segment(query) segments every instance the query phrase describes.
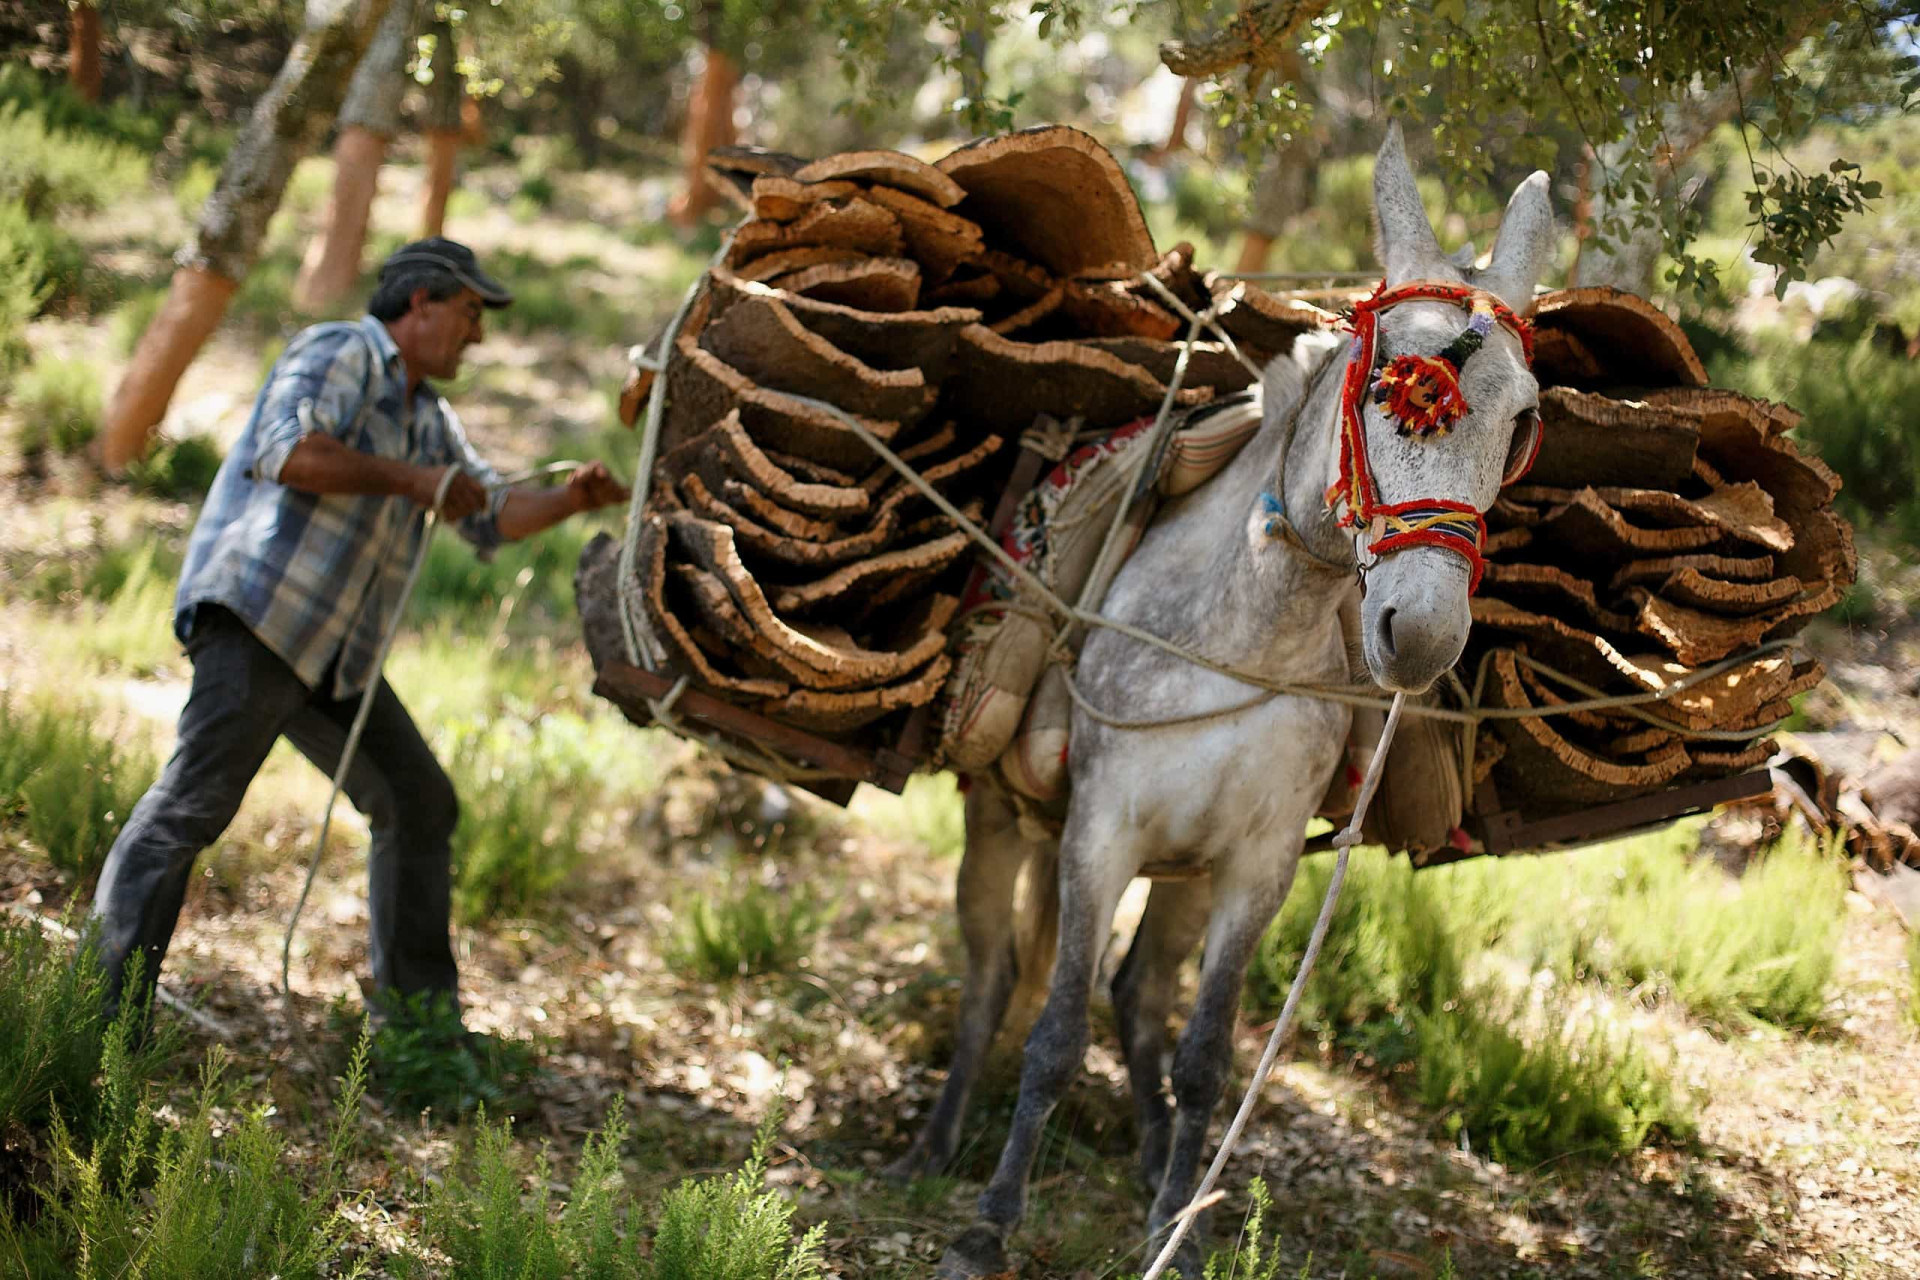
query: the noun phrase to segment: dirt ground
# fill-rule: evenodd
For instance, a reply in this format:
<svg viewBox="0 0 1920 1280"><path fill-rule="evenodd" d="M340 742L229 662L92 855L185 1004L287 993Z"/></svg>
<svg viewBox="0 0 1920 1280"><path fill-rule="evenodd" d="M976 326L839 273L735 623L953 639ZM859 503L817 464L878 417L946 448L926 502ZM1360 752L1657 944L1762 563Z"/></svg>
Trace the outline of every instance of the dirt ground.
<svg viewBox="0 0 1920 1280"><path fill-rule="evenodd" d="M471 1026L541 1040L544 1068L518 1126L524 1143L550 1143L563 1179L582 1138L621 1097L635 1134L626 1172L643 1189L738 1163L759 1117L784 1093L786 1118L773 1174L809 1222L826 1222L830 1265L844 1277L919 1276L963 1225L999 1148L1018 1075L1018 1033L1009 1031L977 1099L967 1142L949 1176L897 1190L872 1175L903 1146L940 1085L961 967L950 907L954 865L853 816L800 800L805 835L749 866L772 883L823 890L833 909L818 942L794 974L719 987L670 970L664 944L676 901L727 876L724 848L750 841L742 826L764 797L724 782L686 747L634 729L631 749L653 754L670 773L658 792L606 817L607 843L556 915L461 932L458 943ZM1909 985L1900 919L1870 891L1853 893L1829 1030L1810 1036L1761 1029L1723 1037L1659 1008L1629 1012L1642 1043L1669 1055L1699 1101L1699 1140L1606 1163L1510 1169L1441 1134L1379 1083L1304 1044L1265 1087L1261 1108L1233 1161L1214 1243L1230 1244L1252 1177L1271 1181L1284 1274L1344 1277L1458 1275L1480 1277L1906 1277L1920 1273L1920 1043L1904 1011ZM184 1064L217 1041L234 1051L236 1074L272 1097L290 1134L318 1143L326 1082L345 1054L330 1004L356 1000L367 920L353 822L326 861L298 943L292 1009L277 996L280 944L325 786L297 760L276 758L191 893L166 967L170 988L212 1021L187 1025ZM1132 1181L1133 1116L1110 1020L1102 1007L1087 1065L1051 1124L1036 1170L1021 1274L1086 1279L1139 1270L1146 1208ZM582 346L553 333L490 340L477 361L489 368L459 402L481 451L509 466L535 458L552 435L601 432L623 363L617 347ZM184 504L133 503L77 468L44 480L13 473L0 480L0 550L18 564L66 538L122 539L191 519ZM1835 685L1807 707L1815 726L1883 729L1920 743L1913 627L1816 630ZM372 1100L356 1160L375 1207L357 1226L362 1245L381 1248L409 1234L427 1180L453 1157L460 1127L387 1109ZM169 430L238 431L261 370L257 337L227 331L187 376ZM105 678L91 692L123 734L165 748L186 685L180 665L149 679ZM44 648L44 609L0 601L0 692L28 693L65 671ZM579 220L524 223L493 209L459 228L481 250L512 244L548 261L609 250L607 237L580 239ZM0 906L50 916L69 907L70 887L42 862L0 836ZM49 320L35 329L35 346L111 359L99 325ZM404 223L415 179L402 167L384 192L375 223ZM587 662L576 644L562 652L556 680L589 707ZM1869 561L1884 578L1883 609L1905 614L1905 584L1895 566ZM661 271L655 252L627 245L610 276ZM1239 1035L1236 1098L1266 1030L1248 1026ZM623 194L580 190L586 208Z"/></svg>

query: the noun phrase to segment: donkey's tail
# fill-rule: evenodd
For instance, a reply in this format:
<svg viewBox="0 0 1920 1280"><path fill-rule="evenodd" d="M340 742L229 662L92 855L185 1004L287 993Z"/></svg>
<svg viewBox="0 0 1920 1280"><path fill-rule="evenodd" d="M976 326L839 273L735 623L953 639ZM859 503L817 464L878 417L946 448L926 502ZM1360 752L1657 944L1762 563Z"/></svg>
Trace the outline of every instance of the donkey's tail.
<svg viewBox="0 0 1920 1280"><path fill-rule="evenodd" d="M1055 838L1036 842L1025 868L1024 882L1018 901L1014 934L1017 979L1012 1003L1018 1008L1038 1003L1047 993L1057 951L1060 908L1058 873L1059 841Z"/></svg>

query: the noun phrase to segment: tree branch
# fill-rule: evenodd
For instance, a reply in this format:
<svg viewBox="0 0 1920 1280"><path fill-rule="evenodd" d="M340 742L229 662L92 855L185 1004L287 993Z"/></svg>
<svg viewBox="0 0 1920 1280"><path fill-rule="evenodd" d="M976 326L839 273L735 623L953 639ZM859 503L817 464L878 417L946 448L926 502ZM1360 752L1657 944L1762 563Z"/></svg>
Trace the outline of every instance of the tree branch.
<svg viewBox="0 0 1920 1280"><path fill-rule="evenodd" d="M1219 32L1193 41L1173 40L1163 43L1160 50L1161 62L1178 76L1209 77L1242 66L1269 65L1289 40L1299 29L1328 9L1331 0L1258 0L1247 6Z"/></svg>

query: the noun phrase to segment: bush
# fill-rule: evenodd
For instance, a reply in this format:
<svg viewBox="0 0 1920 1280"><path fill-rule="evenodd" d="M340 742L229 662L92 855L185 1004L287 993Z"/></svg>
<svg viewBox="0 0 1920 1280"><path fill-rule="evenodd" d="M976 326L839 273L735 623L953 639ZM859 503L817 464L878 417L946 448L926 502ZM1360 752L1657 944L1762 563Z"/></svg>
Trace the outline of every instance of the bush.
<svg viewBox="0 0 1920 1280"><path fill-rule="evenodd" d="M22 1130L44 1131L57 1114L76 1136L90 1140L115 1092L96 1087L104 1062L121 1090L144 1087L174 1050L174 1036L164 1028L136 1046L133 1035L137 1011L129 1005L111 1025L101 1016L105 982L91 938L82 940L77 956L73 945L53 939L31 922L0 916L0 1144ZM0 1195L0 1215L7 1199Z"/></svg>
<svg viewBox="0 0 1920 1280"><path fill-rule="evenodd" d="M381 1097L399 1111L416 1115L427 1110L443 1117L461 1116L487 1106L511 1112L524 1103L539 1063L539 1050L532 1042L467 1032L456 1004L422 994L393 1010L374 1035L371 1056L371 1078ZM336 1027L351 1025L344 1005L338 1005L334 1017Z"/></svg>
<svg viewBox="0 0 1920 1280"><path fill-rule="evenodd" d="M0 198L0 262L7 262L18 275L18 280L38 295L39 301L27 315L39 314L59 304L86 297L88 279L87 252L80 242L53 220L32 215L19 200Z"/></svg>
<svg viewBox="0 0 1920 1280"><path fill-rule="evenodd" d="M801 961L823 921L821 909L810 894L790 886L779 890L752 880L725 897L688 896L676 911L677 927L667 952L675 968L713 982L731 981L743 976L790 971Z"/></svg>
<svg viewBox="0 0 1920 1280"><path fill-rule="evenodd" d="M1631 1043L1617 1042L1598 1024L1585 1031L1550 1006L1537 1018L1522 997L1494 978L1475 978L1468 972L1472 958L1512 927L1512 913L1500 904L1525 900L1499 892L1500 869L1470 865L1416 876L1409 864L1374 850L1356 850L1325 946L1300 1002L1301 1023L1380 1069L1438 1115L1440 1123L1504 1160L1527 1164L1575 1154L1605 1157L1633 1150L1656 1131L1682 1136L1691 1130L1685 1107L1667 1080ZM1304 862L1295 887L1256 956L1251 989L1260 1008L1272 1012L1290 984L1332 874L1331 858L1317 857ZM1546 863L1529 859L1524 870L1537 876Z"/></svg>
<svg viewBox="0 0 1920 1280"><path fill-rule="evenodd" d="M529 1280L570 1277L646 1280L814 1280L824 1274L818 1257L825 1232L819 1226L794 1241L791 1204L764 1187L768 1153L779 1121L777 1111L761 1125L747 1163L730 1176L683 1182L667 1194L660 1205L651 1256L640 1256L641 1210L622 1186L619 1158L628 1133L618 1101L601 1127L588 1138L565 1203L555 1208L551 1170L544 1151L529 1163L517 1152L509 1126L480 1119L469 1167L434 1187L422 1217L425 1240L451 1264L432 1273L461 1277L511 1276ZM402 1276L427 1274L421 1259L397 1258L394 1265Z"/></svg>
<svg viewBox="0 0 1920 1280"><path fill-rule="evenodd" d="M209 490L223 460L218 448L210 437L200 434L193 434L162 441L128 467L127 473L128 483L134 488L168 500L203 498Z"/></svg>
<svg viewBox="0 0 1920 1280"><path fill-rule="evenodd" d="M455 839L454 911L464 923L478 923L501 917L532 914L547 906L559 889L571 879L581 860L578 842L582 816L582 776L575 770L531 751L522 755L508 740L476 734L460 743L449 769L461 798L461 816Z"/></svg>
<svg viewBox="0 0 1920 1280"><path fill-rule="evenodd" d="M18 201L30 217L47 221L63 214L94 212L143 188L148 178L147 161L139 151L114 141L49 126L43 111L0 100L0 202Z"/></svg>
<svg viewBox="0 0 1920 1280"><path fill-rule="evenodd" d="M1885 351L1870 335L1851 343L1823 340L1802 342L1780 333L1760 340L1750 358L1731 355L1709 364L1712 383L1791 404L1806 416L1794 434L1842 477L1844 485L1836 504L1857 523L1894 525L1891 533L1908 542L1920 537L1920 498L1916 498L1913 479L1920 466L1920 363Z"/></svg>
<svg viewBox="0 0 1920 1280"><path fill-rule="evenodd" d="M135 675L149 675L164 669L180 657L180 646L172 628L176 578L166 567L173 558L163 549L150 545L139 550L128 566L125 578L72 641L73 652L106 668L117 668Z"/></svg>
<svg viewBox="0 0 1920 1280"><path fill-rule="evenodd" d="M0 817L23 816L26 832L53 865L85 882L95 875L131 809L155 778L154 758L142 748L117 746L110 738L96 737L85 724L85 716L44 704L32 713L19 713L9 702L0 701Z"/></svg>
<svg viewBox="0 0 1920 1280"><path fill-rule="evenodd" d="M103 406L102 377L96 365L84 360L44 358L35 361L18 379L13 402L20 419L20 449L29 455L49 449L64 455L78 454L93 440L99 429Z"/></svg>
<svg viewBox="0 0 1920 1280"><path fill-rule="evenodd" d="M140 339L165 302L168 291L162 287L137 291L113 311L109 321L112 349L123 358L131 357Z"/></svg>
<svg viewBox="0 0 1920 1280"><path fill-rule="evenodd" d="M344 1210L363 1197L345 1194L344 1165L365 1084L367 1041L364 1035L349 1066L330 1139L318 1167L296 1165L284 1139L267 1121L272 1108L252 1108L235 1124L225 1113L222 1078L226 1057L218 1047L208 1053L192 1113L175 1123L162 1123L138 1077L110 1063L103 1092L115 1099L113 1128L85 1154L60 1123L54 1129L52 1184L38 1189L47 1211L29 1231L0 1203L0 1241L23 1256L62 1257L86 1275L321 1277L330 1273L350 1234L350 1220Z"/></svg>

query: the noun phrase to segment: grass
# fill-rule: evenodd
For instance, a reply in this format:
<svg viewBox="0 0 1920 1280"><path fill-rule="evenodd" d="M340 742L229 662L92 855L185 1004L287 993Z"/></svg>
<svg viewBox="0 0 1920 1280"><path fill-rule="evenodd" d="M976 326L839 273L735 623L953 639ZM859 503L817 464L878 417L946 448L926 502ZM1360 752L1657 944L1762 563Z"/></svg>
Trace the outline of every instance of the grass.
<svg viewBox="0 0 1920 1280"><path fill-rule="evenodd" d="M449 764L461 801L461 818L455 837L454 907L458 918L468 924L534 914L552 905L580 867L581 785L576 771L535 751L526 757L501 745L489 746L485 735L473 735L461 743ZM523 746L534 732L518 735Z"/></svg>
<svg viewBox="0 0 1920 1280"><path fill-rule="evenodd" d="M381 1099L404 1115L417 1115L429 1111L443 1118L459 1117L488 1107L510 1114L525 1104L539 1067L540 1048L530 1041L472 1033L464 1029L459 1009L444 1001L418 998L399 1008L373 1033L369 1063L371 1085ZM330 1010L330 1024L344 1042L361 1016L342 1001Z"/></svg>
<svg viewBox="0 0 1920 1280"><path fill-rule="evenodd" d="M177 573L171 570L167 552L151 545L134 554L126 569L126 576L103 602L92 610L90 622L69 638L70 653L101 668L122 671L135 676L149 676L173 665L180 658L180 646L172 628Z"/></svg>
<svg viewBox="0 0 1920 1280"><path fill-rule="evenodd" d="M919 775L910 778L903 793L896 795L873 788L862 788L853 808L868 828L901 842L915 845L942 859L958 858L964 850L965 836L964 800L953 774Z"/></svg>
<svg viewBox="0 0 1920 1280"><path fill-rule="evenodd" d="M1499 937L1506 914L1489 878L1472 865L1416 875L1406 863L1369 850L1356 852L1326 946L1301 1001L1301 1025L1384 1076L1435 1114L1438 1127L1467 1134L1501 1160L1530 1164L1574 1153L1604 1157L1635 1149L1657 1131L1681 1137L1691 1131L1686 1104L1662 1072L1634 1046L1555 1008L1533 1009L1526 994L1477 966L1477 956ZM1331 874L1331 860L1320 856L1304 865L1288 902L1263 943L1252 974L1256 1004L1267 1011L1277 1008L1298 963Z"/></svg>
<svg viewBox="0 0 1920 1280"><path fill-rule="evenodd" d="M41 853L56 867L85 883L93 878L134 805L156 777L153 757L140 747L117 745L112 738L94 734L87 722L91 713L43 703L29 711L21 711L9 701L0 699L0 820L17 821Z"/></svg>
<svg viewBox="0 0 1920 1280"><path fill-rule="evenodd" d="M55 939L32 922L0 914L0 1144L26 1130L48 1128L56 1114L79 1141L90 1140L110 1106L111 1093L95 1086L105 1062L122 1084L140 1087L156 1076L174 1048L173 1037L163 1030L136 1047L132 1038L134 1012L130 1007L111 1025L101 1016L105 978L90 940L79 946ZM7 1197L0 1196L0 1213Z"/></svg>
<svg viewBox="0 0 1920 1280"><path fill-rule="evenodd" d="M209 490L224 458L217 446L207 435L191 434L162 440L128 467L128 482L135 488L161 498L173 500L202 498Z"/></svg>
<svg viewBox="0 0 1920 1280"><path fill-rule="evenodd" d="M68 456L79 454L98 435L103 409L103 374L91 361L45 357L38 359L21 374L11 397L20 423L18 442L21 453L30 455L50 450Z"/></svg>
<svg viewBox="0 0 1920 1280"><path fill-rule="evenodd" d="M161 1111L128 1060L109 1054L102 1063L108 1127L93 1144L83 1144L57 1117L52 1129L52 1174L37 1188L44 1212L29 1226L0 1202L0 1252L39 1261L38 1274L193 1276L273 1275L293 1280L332 1274L352 1229L348 1211L365 1198L346 1189L345 1168L365 1087L368 1050L365 1036L351 1059L322 1156L304 1167L293 1162L285 1136L270 1120L271 1108L253 1106L234 1117L224 1077L228 1058L219 1047L208 1053L191 1110L184 1117Z"/></svg>
<svg viewBox="0 0 1920 1280"><path fill-rule="evenodd" d="M50 220L62 214L95 212L144 189L148 174L147 161L138 150L108 138L50 125L43 110L0 98L0 202L19 201L31 217Z"/></svg>
<svg viewBox="0 0 1920 1280"><path fill-rule="evenodd" d="M1835 502L1850 519L1867 526L1887 526L1905 542L1920 538L1920 502L1911 480L1920 466L1920 364L1877 346L1871 332L1853 340L1819 337L1807 342L1784 332L1761 337L1749 353L1729 354L1709 364L1712 384L1790 403L1806 417L1793 434L1839 474L1845 485Z"/></svg>
<svg viewBox="0 0 1920 1280"><path fill-rule="evenodd" d="M528 1161L517 1148L508 1125L480 1120L468 1165L434 1188L422 1217L424 1238L449 1266L429 1270L419 1258L396 1259L400 1275L510 1276L525 1280L558 1280L562 1277L646 1280L811 1280L824 1274L819 1257L825 1230L817 1227L795 1240L792 1204L765 1186L769 1152L780 1120L777 1110L760 1126L749 1159L733 1174L685 1181L665 1195L653 1214L651 1251L639 1248L649 1214L624 1185L620 1161L629 1134L618 1102L604 1121L586 1140L563 1203L555 1204L553 1171L544 1150Z"/></svg>
<svg viewBox="0 0 1920 1280"><path fill-rule="evenodd" d="M725 896L687 895L676 908L675 930L666 952L676 970L709 982L729 982L745 976L791 972L800 965L824 921L822 907L808 892L790 885L777 888L753 879L733 887Z"/></svg>

